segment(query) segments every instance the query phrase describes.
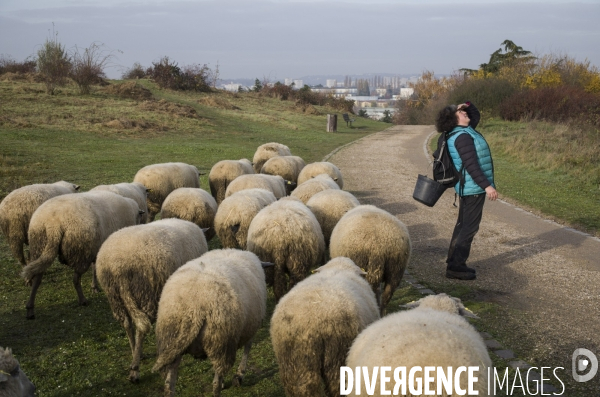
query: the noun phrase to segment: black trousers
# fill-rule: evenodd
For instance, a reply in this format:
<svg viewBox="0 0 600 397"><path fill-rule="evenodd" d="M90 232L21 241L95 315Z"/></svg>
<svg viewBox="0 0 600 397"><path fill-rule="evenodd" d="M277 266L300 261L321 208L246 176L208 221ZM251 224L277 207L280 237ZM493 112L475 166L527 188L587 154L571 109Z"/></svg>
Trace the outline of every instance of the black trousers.
<svg viewBox="0 0 600 397"><path fill-rule="evenodd" d="M478 231L482 216L483 206L485 202L486 194L482 194L460 197L458 217L451 240L447 260L448 268L454 268L466 265L466 262L469 256L473 239Z"/></svg>

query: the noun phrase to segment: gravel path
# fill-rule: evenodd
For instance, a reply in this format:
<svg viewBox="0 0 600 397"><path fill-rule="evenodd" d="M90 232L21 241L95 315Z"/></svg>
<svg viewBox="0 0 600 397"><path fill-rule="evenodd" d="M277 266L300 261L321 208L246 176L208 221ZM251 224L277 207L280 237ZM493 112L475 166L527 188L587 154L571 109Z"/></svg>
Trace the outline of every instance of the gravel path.
<svg viewBox="0 0 600 397"><path fill-rule="evenodd" d="M570 374L572 353L577 348L586 348L600 356L600 240L538 217L503 201L492 202L486 201L481 228L474 241L468 265L477 268L477 278L474 282L445 279L445 257L458 209L453 207L454 191L447 191L434 208L427 207L413 200L412 194L418 173L430 174L424 143L434 131L433 126L396 126L382 132L365 137L333 153L327 160L337 164L344 176L344 190L350 191L364 204L372 204L391 212L408 226L413 244L413 254L409 268L414 278L432 288L469 286L476 290L473 300L498 303L501 308L500 314L505 316L498 331L509 348L513 345L521 348L516 353L522 358L538 366L562 365ZM600 373L592 382L600 382ZM498 190L502 200L501 185Z"/></svg>

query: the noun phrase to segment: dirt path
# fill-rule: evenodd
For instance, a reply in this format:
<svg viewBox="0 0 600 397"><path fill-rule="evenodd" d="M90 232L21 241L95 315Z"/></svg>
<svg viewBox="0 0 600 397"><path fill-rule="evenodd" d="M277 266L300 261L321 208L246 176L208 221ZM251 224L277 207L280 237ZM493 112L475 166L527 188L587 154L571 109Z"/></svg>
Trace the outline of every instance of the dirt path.
<svg viewBox="0 0 600 397"><path fill-rule="evenodd" d="M413 255L409 269L417 279L433 288L466 285L478 290L473 299L497 303L503 308L498 315L505 317L499 330L507 347L515 349L519 357L539 366L561 363L569 372L571 367L571 355L576 348L587 348L600 357L600 240L571 230L540 218L507 203L486 201L481 228L474 241L468 265L477 268L477 281L452 280L445 278L445 257L458 209L453 207L454 193L448 190L433 209L414 201L412 195L418 173L429 174L424 145L427 138L434 130L432 126L396 126L385 131L366 137L335 152L328 160L338 165L344 176L344 189L353 193L364 204L373 204L394 214L408 226L413 244ZM498 190L502 199L501 185Z"/></svg>

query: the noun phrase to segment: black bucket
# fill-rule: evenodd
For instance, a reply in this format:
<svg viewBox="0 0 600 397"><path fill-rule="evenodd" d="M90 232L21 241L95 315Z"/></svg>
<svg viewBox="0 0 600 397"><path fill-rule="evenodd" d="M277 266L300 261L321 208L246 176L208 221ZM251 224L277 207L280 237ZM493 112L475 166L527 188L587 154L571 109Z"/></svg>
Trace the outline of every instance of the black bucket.
<svg viewBox="0 0 600 397"><path fill-rule="evenodd" d="M447 187L434 180L423 175L418 175L417 182L413 194L413 198L419 202L428 206L433 207L442 195Z"/></svg>

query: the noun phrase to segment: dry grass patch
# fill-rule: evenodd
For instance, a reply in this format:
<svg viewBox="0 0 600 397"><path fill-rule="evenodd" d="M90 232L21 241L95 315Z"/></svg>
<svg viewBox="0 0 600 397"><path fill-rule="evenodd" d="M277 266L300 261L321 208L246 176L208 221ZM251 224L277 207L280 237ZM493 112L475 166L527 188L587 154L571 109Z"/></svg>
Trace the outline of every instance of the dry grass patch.
<svg viewBox="0 0 600 397"><path fill-rule="evenodd" d="M138 108L145 111L158 112L165 113L177 117L183 117L188 118L199 119L200 117L196 111L193 107L172 102L169 102L163 99L157 101L145 101L140 104Z"/></svg>
<svg viewBox="0 0 600 397"><path fill-rule="evenodd" d="M311 115L321 115L321 112L317 109L311 104L305 104L297 103L295 109L303 113Z"/></svg>
<svg viewBox="0 0 600 397"><path fill-rule="evenodd" d="M119 84L112 84L105 87L99 90L108 94L117 96L121 98L128 99L133 99L139 101L150 100L154 98L150 90L142 86L136 82L132 81Z"/></svg>
<svg viewBox="0 0 600 397"><path fill-rule="evenodd" d="M240 108L232 104L225 99L211 96L207 96L202 98L197 101L200 105L226 110L240 110Z"/></svg>

